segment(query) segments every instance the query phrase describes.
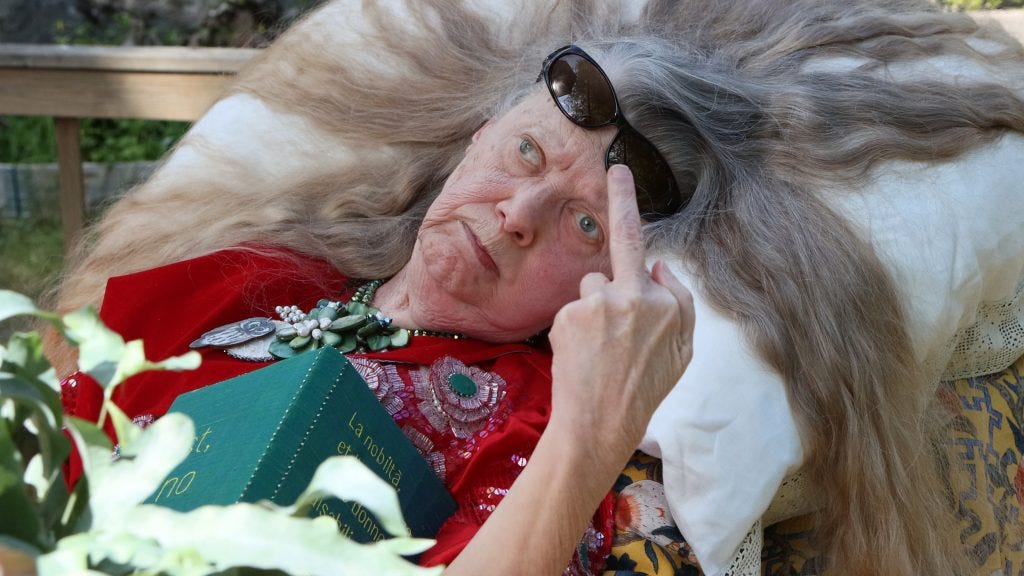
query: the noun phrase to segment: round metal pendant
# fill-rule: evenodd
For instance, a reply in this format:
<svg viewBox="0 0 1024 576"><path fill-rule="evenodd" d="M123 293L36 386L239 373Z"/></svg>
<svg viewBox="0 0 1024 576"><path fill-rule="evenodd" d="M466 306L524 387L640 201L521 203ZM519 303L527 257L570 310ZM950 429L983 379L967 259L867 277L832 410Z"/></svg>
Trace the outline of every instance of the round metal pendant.
<svg viewBox="0 0 1024 576"><path fill-rule="evenodd" d="M190 348L195 349L209 346L226 347L237 345L273 333L276 329L275 321L268 318L254 317L215 328L205 333L190 344Z"/></svg>
<svg viewBox="0 0 1024 576"><path fill-rule="evenodd" d="M271 361L277 359L270 352L270 348L271 344L277 341L276 337L272 334L240 344L225 348L225 353L235 358L248 361Z"/></svg>

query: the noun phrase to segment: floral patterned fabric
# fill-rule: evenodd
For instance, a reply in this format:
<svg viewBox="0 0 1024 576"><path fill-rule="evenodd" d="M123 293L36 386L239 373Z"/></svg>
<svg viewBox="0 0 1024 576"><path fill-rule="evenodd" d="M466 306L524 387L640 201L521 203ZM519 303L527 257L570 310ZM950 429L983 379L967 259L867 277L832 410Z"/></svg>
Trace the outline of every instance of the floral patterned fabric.
<svg viewBox="0 0 1024 576"><path fill-rule="evenodd" d="M637 451L620 476L614 488L616 495L614 513L615 525L611 552L606 563L604 576L638 576L645 575L698 576L702 573L694 555L670 517L662 486L661 460Z"/></svg>
<svg viewBox="0 0 1024 576"><path fill-rule="evenodd" d="M952 469L951 478L959 504L958 515L961 538L976 560L976 576L1024 576L1024 515L1020 512L1024 501L1024 468L1021 461L1024 443L1021 426L1024 421L1024 357L1003 371L992 375L944 382L936 393L951 415L949 439L945 455ZM765 532L762 558L765 576L827 575L823 560L808 540L810 525L808 518L801 517L769 527Z"/></svg>
<svg viewBox="0 0 1024 576"><path fill-rule="evenodd" d="M951 480L957 491L961 537L976 558L976 576L1024 576L1024 464L1021 459L1024 447L1024 357L1005 370L992 375L943 383L936 393L951 415L949 441L945 452L952 468ZM698 562L670 519L660 517L663 502L660 498L661 464L657 459L638 452L627 466L616 485L615 522L613 546L604 576L702 576ZM762 573L766 576L828 576L824 560L810 541L811 518L803 515L765 528L762 555Z"/></svg>

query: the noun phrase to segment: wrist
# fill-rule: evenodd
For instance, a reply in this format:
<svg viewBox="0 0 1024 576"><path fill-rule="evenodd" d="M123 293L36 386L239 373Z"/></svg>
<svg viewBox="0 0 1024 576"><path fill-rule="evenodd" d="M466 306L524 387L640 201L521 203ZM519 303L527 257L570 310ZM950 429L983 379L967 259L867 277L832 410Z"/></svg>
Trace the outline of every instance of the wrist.
<svg viewBox="0 0 1024 576"><path fill-rule="evenodd" d="M604 423L582 424L572 417L560 418L554 413L540 440L541 444L550 444L552 450L558 454L558 461L568 470L588 470L591 477L610 477L610 483L605 488L609 488L637 448L643 433L633 434L623 431L623 427Z"/></svg>
<svg viewBox="0 0 1024 576"><path fill-rule="evenodd" d="M547 427L554 433L569 438L587 439L588 444L601 446L607 449L631 454L643 437L649 415L635 414L632 409L635 405L628 399L623 398L605 399L590 407L586 401L574 401L563 398L555 398Z"/></svg>

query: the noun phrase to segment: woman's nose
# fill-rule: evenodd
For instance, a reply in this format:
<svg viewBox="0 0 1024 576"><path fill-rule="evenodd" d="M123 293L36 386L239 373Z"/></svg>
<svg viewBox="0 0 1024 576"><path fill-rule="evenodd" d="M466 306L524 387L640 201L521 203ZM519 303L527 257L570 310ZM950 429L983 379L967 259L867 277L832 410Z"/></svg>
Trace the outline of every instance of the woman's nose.
<svg viewBox="0 0 1024 576"><path fill-rule="evenodd" d="M538 228L542 224L544 217L544 193L537 190L522 190L514 193L507 198L496 203L495 208L501 229L506 233L520 246L526 246L533 242Z"/></svg>

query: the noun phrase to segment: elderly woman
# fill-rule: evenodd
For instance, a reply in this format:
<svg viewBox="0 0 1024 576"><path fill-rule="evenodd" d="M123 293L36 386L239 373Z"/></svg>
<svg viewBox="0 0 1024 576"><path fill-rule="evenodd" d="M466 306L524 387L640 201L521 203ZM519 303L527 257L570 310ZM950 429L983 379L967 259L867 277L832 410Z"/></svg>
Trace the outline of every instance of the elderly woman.
<svg viewBox="0 0 1024 576"><path fill-rule="evenodd" d="M356 286L326 262L273 247L247 245L109 280L101 315L127 337L144 339L152 356L184 352L189 342L231 320L282 313L282 334L297 333L283 354L330 343L327 325L309 330L288 304L295 299L308 308L322 297L348 299L377 308L378 337L350 334L352 362L452 492L460 510L445 523L424 563L451 562L472 539L469 549L451 566L452 573L518 570L548 574L566 567L575 574L601 570L611 539L607 493L641 436L647 419L689 361L693 320L689 293L661 263L646 271L640 218L662 218L685 204L663 158L622 117L612 85L598 65L580 49L571 45L545 59L541 74L548 89L530 89L518 104L483 125L427 210L407 262L390 278ZM254 349L242 339L207 355L197 372L145 374L126 383L114 399L136 421L144 424L163 414L178 394L260 367L276 349ZM96 418L102 392L81 373L64 382L64 403L69 413ZM531 559L500 568L489 552L517 541L513 549L530 550ZM549 329L550 351L521 343ZM573 503L572 508L535 506L541 498ZM640 214L630 164L641 187ZM472 538L484 521L496 527ZM548 527L543 532L529 529L537 521ZM395 336L379 340L385 328Z"/></svg>
<svg viewBox="0 0 1024 576"><path fill-rule="evenodd" d="M582 1L481 9L455 2L365 4L334 1L286 33L190 133L154 178L110 210L61 292L65 309L98 300L108 277L171 264L109 285L103 313L121 330L149 321L156 304L116 317L132 298L171 306L154 326L131 335L175 340L158 351L179 351L206 329L281 305L334 298L350 278L388 278L372 299L400 327L467 334L472 341L414 336L410 348L365 355L393 379L385 361L429 343L504 342L475 368L500 375L510 391L500 436L462 464L444 458L447 481L488 462L482 451L537 443L529 464L479 532L469 519L439 536L448 561L469 540L449 569L498 573L559 571L639 434L644 448L663 458L668 507L709 575L757 572L757 522L782 500L815 514L815 532L832 574L955 574L966 561L942 481L921 448L943 440L927 409L939 379L1001 371L1024 353L1020 339L985 348L970 340L998 310L1012 323L1024 317L1024 241L1019 224L1019 158L1024 146L1024 49L1003 35L921 1L731 0L630 3ZM637 225L623 222L618 201L631 196L616 162L632 168L648 248L671 257L698 300L694 363L652 418L653 404L682 367L688 308L661 265L646 279L637 245ZM513 372L530 391L547 387L542 352L519 343L553 322L550 423L544 398L512 389ZM165 400L141 399L132 414L158 414L180 390L169 387ZM569 39L586 48L560 50L536 73L545 53ZM220 363L244 367L221 352L206 352L208 367ZM225 279L205 292L180 282ZM588 531L597 551L605 514ZM785 478L806 491L782 497ZM563 64L585 83L562 82ZM979 174L993 175L983 188L967 186ZM197 264L170 263L212 252ZM499 548L537 552L511 558ZM289 256L268 252L267 245L289 248ZM671 309L667 325L652 316ZM244 252L216 252L242 243ZM512 439L511 429L534 431Z"/></svg>

